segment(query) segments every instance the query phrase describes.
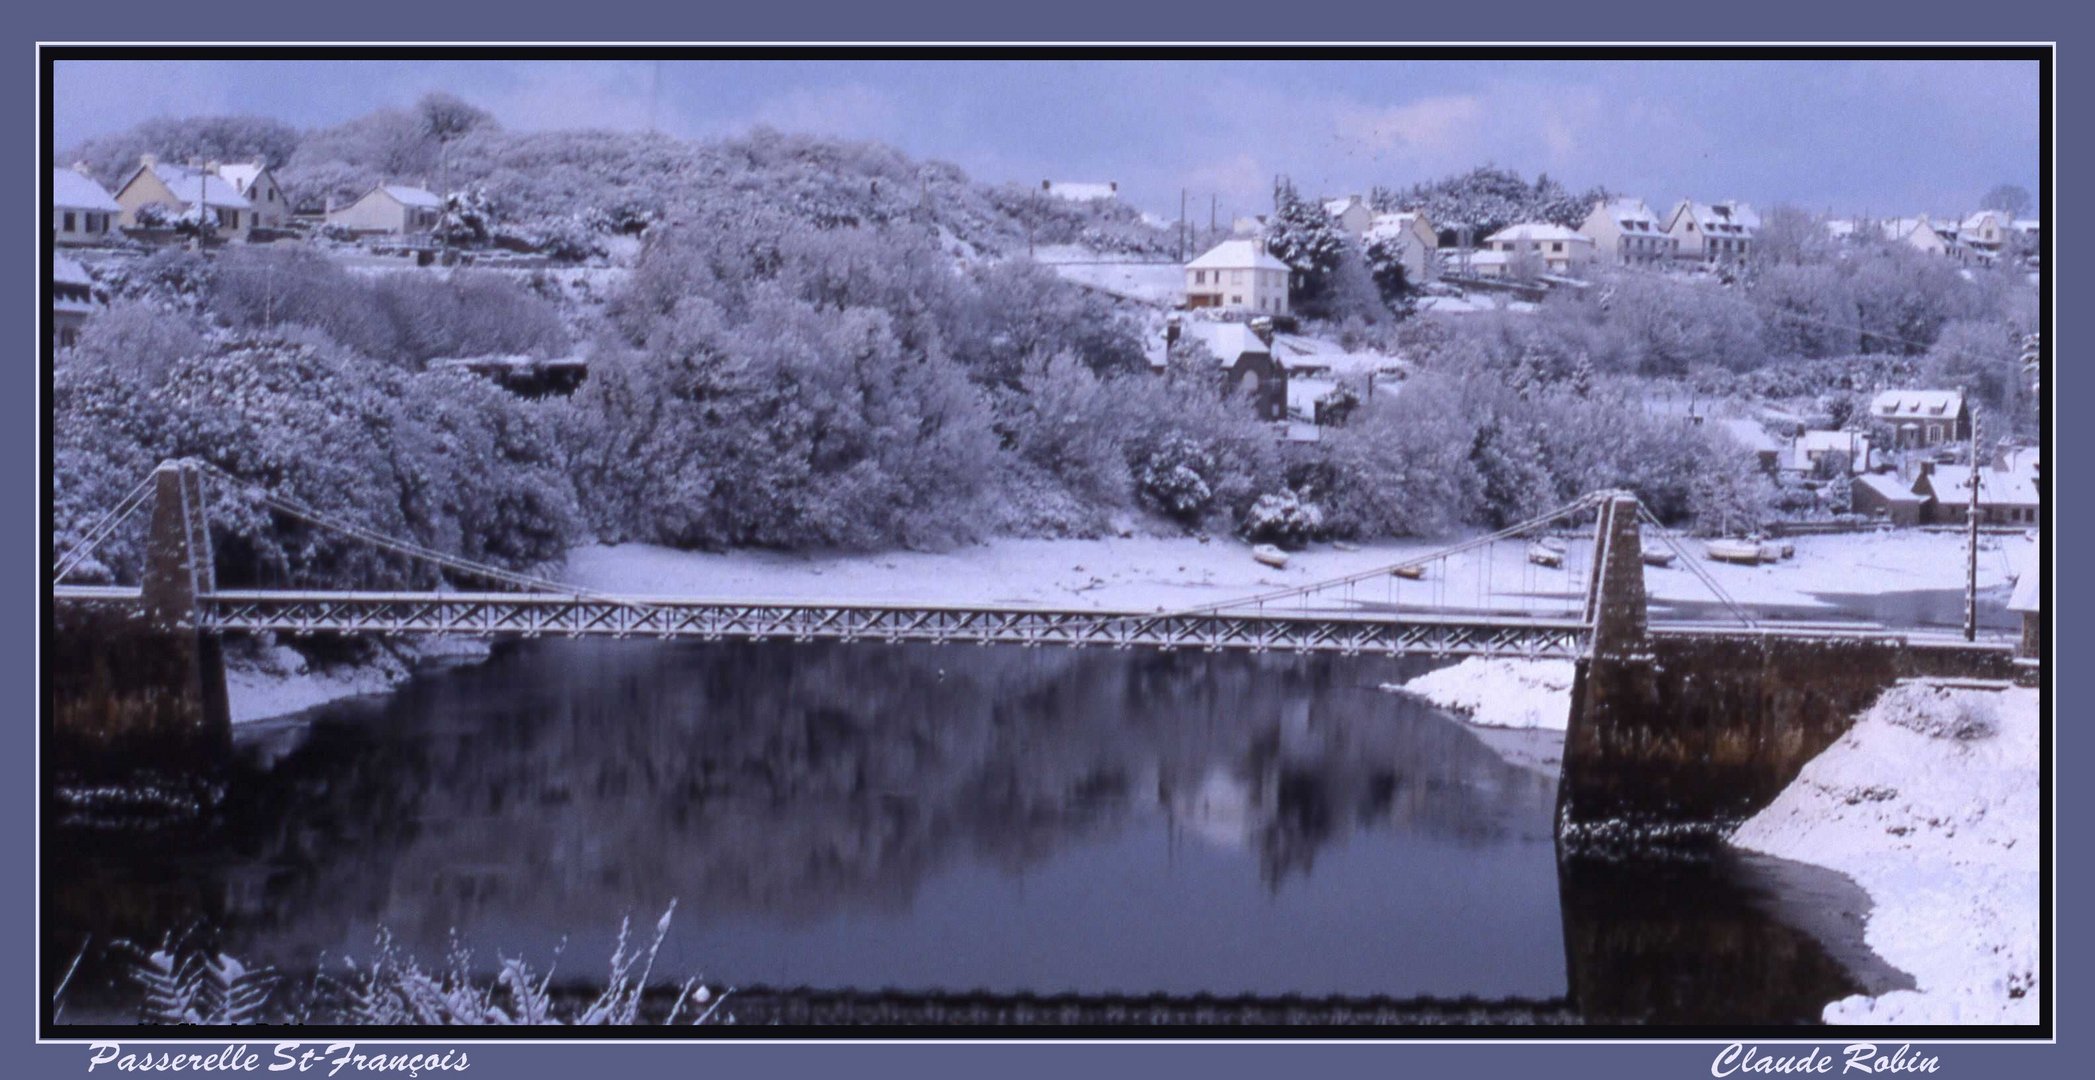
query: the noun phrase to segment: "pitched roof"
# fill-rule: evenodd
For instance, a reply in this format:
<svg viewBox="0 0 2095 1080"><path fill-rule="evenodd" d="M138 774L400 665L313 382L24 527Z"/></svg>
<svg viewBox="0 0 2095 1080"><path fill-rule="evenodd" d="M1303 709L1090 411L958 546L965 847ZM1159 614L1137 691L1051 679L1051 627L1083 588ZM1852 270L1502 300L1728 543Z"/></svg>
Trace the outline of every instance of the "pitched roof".
<svg viewBox="0 0 2095 1080"><path fill-rule="evenodd" d="M1872 401L1870 413L1880 418L1896 420L1911 419L1943 419L1956 417L1962 410L1963 401L1961 391L1927 390L1887 390L1878 394Z"/></svg>
<svg viewBox="0 0 2095 1080"><path fill-rule="evenodd" d="M1868 474L1854 477L1852 483L1857 486L1867 488L1888 502L1917 504L1927 502L1930 496L1916 492L1911 485L1899 479L1895 474Z"/></svg>
<svg viewBox="0 0 2095 1080"><path fill-rule="evenodd" d="M78 262L64 255L54 255L52 279L55 284L71 285L89 287L93 286L93 280Z"/></svg>
<svg viewBox="0 0 2095 1080"><path fill-rule="evenodd" d="M1618 224L1625 232L1657 232L1660 228L1660 223L1647 204L1640 198L1624 197L1607 200L1597 204L1596 208Z"/></svg>
<svg viewBox="0 0 2095 1080"><path fill-rule="evenodd" d="M1365 205L1358 195L1342 198L1326 200L1322 205L1328 215L1337 216L1356 204Z"/></svg>
<svg viewBox="0 0 2095 1080"><path fill-rule="evenodd" d="M251 209L251 204L234 186L218 175L187 167L163 162L142 166L121 186L126 187L142 172L150 170L184 206L195 204L200 189L205 204L212 207L230 209Z"/></svg>
<svg viewBox="0 0 2095 1080"><path fill-rule="evenodd" d="M233 184L236 189L244 195L250 190L254 182L263 172L267 171L267 166L259 161L255 162L226 164L220 166L219 175Z"/></svg>
<svg viewBox="0 0 2095 1080"><path fill-rule="evenodd" d="M1251 268L1287 271L1287 265L1267 251L1263 243L1248 239L1232 239L1221 243L1186 265L1188 269L1240 269Z"/></svg>
<svg viewBox="0 0 2095 1080"><path fill-rule="evenodd" d="M1684 211L1702 232L1726 236L1749 236L1760 227L1760 219L1748 204L1733 202L1703 204L1683 199L1669 219L1669 227Z"/></svg>
<svg viewBox="0 0 2095 1080"><path fill-rule="evenodd" d="M1224 365L1233 364L1242 355L1248 353L1272 353L1272 347L1262 342L1245 323L1202 320L1187 320L1181 327L1182 340L1198 340L1205 343L1210 353Z"/></svg>
<svg viewBox="0 0 2095 1080"><path fill-rule="evenodd" d="M1981 469L1978 474L1979 487L1978 500L1981 506L2037 507L2040 503L2034 476L2024 473L2010 473L1989 469ZM1969 501L1972 481L1970 473L1961 469L1951 468L1932 473L1927 479L1936 497L1946 503L1961 504Z"/></svg>
<svg viewBox="0 0 2095 1080"><path fill-rule="evenodd" d="M59 168L53 170L51 190L53 205L59 208L114 213L120 213L123 207L95 180L71 169Z"/></svg>
<svg viewBox="0 0 2095 1080"><path fill-rule="evenodd" d="M1425 221L1422 213L1415 211L1376 214L1367 232L1369 237L1387 237L1414 234L1414 228Z"/></svg>
<svg viewBox="0 0 2095 1080"><path fill-rule="evenodd" d="M1512 225L1486 237L1486 243L1517 242L1541 242L1574 241L1592 244L1591 238L1563 226L1545 223L1527 222Z"/></svg>
<svg viewBox="0 0 2095 1080"><path fill-rule="evenodd" d="M430 209L442 209L444 200L433 193L419 187L393 184L395 185L381 185L379 189L405 206Z"/></svg>

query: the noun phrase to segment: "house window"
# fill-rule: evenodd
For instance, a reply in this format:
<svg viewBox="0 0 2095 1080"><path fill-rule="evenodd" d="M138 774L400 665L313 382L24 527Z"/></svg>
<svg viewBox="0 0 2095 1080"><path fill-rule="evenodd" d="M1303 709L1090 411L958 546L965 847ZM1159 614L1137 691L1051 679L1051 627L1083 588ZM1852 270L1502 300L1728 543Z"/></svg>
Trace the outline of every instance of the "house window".
<svg viewBox="0 0 2095 1080"><path fill-rule="evenodd" d="M71 327L66 327L59 330L58 339L59 347L70 348L77 344L78 331Z"/></svg>
<svg viewBox="0 0 2095 1080"><path fill-rule="evenodd" d="M1230 303L1235 304L1243 304L1243 297L1240 295L1232 295L1230 299Z"/></svg>
<svg viewBox="0 0 2095 1080"><path fill-rule="evenodd" d="M1201 285L1206 283L1206 272L1203 270L1196 270L1194 274L1194 281L1196 285Z"/></svg>
<svg viewBox="0 0 2095 1080"><path fill-rule="evenodd" d="M1564 245L1562 241L1555 241L1557 242L1552 242L1551 249L1553 253L1562 253L1564 249Z"/></svg>

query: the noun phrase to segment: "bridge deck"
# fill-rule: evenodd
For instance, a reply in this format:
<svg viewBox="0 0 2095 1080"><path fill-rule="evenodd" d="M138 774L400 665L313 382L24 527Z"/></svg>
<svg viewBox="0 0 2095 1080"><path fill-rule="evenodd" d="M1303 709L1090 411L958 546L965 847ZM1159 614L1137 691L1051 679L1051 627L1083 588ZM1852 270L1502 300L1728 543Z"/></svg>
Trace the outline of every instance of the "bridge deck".
<svg viewBox="0 0 2095 1080"><path fill-rule="evenodd" d="M1039 646L1307 652L1371 655L1480 656L1571 659L1583 654L1591 629L1580 620L1434 613L1344 611L1177 613L879 602L832 604L501 593L318 592L256 590L211 592L199 598L199 626L207 631L461 636L511 638L603 636L709 640L819 640L1004 644ZM58 589L58 599L86 603L127 602L137 591L69 588Z"/></svg>

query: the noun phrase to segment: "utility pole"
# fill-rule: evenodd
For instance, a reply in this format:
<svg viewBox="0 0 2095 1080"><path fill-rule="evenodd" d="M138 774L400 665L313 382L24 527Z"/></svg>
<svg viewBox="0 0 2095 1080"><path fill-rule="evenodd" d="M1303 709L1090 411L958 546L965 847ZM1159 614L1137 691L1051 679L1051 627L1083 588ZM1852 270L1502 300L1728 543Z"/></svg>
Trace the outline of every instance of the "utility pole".
<svg viewBox="0 0 2095 1080"><path fill-rule="evenodd" d="M1217 213L1218 195L1211 193L1210 234L1211 238L1215 233L1217 228Z"/></svg>
<svg viewBox="0 0 2095 1080"><path fill-rule="evenodd" d="M1974 412L1970 440L1970 494L1967 511L1967 575L1963 631L1965 640L1976 641L1976 617L1979 504L1979 490L1980 476L1978 458L1980 423L1978 416Z"/></svg>
<svg viewBox="0 0 2095 1080"><path fill-rule="evenodd" d="M1182 265L1186 260L1186 250L1188 245L1187 206L1187 191L1183 186L1181 190L1180 209L1178 228L1178 260Z"/></svg>

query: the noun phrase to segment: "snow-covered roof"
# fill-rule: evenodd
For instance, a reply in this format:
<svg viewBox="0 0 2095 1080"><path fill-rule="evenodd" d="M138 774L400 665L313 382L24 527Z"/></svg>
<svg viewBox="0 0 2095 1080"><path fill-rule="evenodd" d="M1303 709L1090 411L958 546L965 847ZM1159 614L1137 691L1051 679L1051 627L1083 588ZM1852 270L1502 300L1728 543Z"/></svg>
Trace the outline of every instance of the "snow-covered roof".
<svg viewBox="0 0 2095 1080"><path fill-rule="evenodd" d="M1592 243L1592 239L1564 226L1546 223L1527 222L1511 225L1486 237L1486 243L1529 242L1556 242L1560 241Z"/></svg>
<svg viewBox="0 0 2095 1080"><path fill-rule="evenodd" d="M1423 216L1419 211L1377 214L1374 218L1368 231L1369 237L1384 237L1412 235L1414 231L1424 220Z"/></svg>
<svg viewBox="0 0 2095 1080"><path fill-rule="evenodd" d="M1894 420L1940 418L1955 418L1962 410L1963 399L1960 391L1928 390L1888 390L1878 394L1872 401L1871 412L1876 417Z"/></svg>
<svg viewBox="0 0 2095 1080"><path fill-rule="evenodd" d="M52 276L53 284L92 287L93 280L78 262L64 255L55 255Z"/></svg>
<svg viewBox="0 0 2095 1080"><path fill-rule="evenodd" d="M1267 251L1263 243L1250 239L1234 239L1221 242L1204 254L1187 264L1188 269L1263 269L1287 271L1287 265Z"/></svg>
<svg viewBox="0 0 2095 1080"><path fill-rule="evenodd" d="M53 205L58 208L97 212L120 213L122 208L98 182L74 170L54 168L51 189Z"/></svg>
<svg viewBox="0 0 2095 1080"><path fill-rule="evenodd" d="M2038 507L2040 503L2035 478L2027 473L2009 473L1983 468L1979 473L1979 503L1984 506ZM1969 499L1972 479L1968 471L1951 468L1930 475L1930 485L1937 498L1947 503L1963 503Z"/></svg>
<svg viewBox="0 0 2095 1080"><path fill-rule="evenodd" d="M234 186L219 175L188 167L164 162L157 162L151 165L141 165L139 172L150 170L184 206L195 204L200 190L205 205L216 208L233 209L251 209L251 204Z"/></svg>
<svg viewBox="0 0 2095 1080"><path fill-rule="evenodd" d="M1626 197L1612 199L1599 204L1598 209L1615 222L1626 232L1658 232L1661 222L1641 198Z"/></svg>
<svg viewBox="0 0 2095 1080"><path fill-rule="evenodd" d="M1244 353L1271 353L1271 348L1244 323L1203 320L1188 320L1181 324L1181 339L1187 341L1203 341L1212 355L1225 365L1232 364Z"/></svg>
<svg viewBox="0 0 2095 1080"><path fill-rule="evenodd" d="M2041 229L2041 221L2037 219L2016 219L2013 223L2013 228L2018 231L2026 233L2038 233Z"/></svg>
<svg viewBox="0 0 2095 1080"><path fill-rule="evenodd" d="M1328 215L1335 216L1339 215L1355 205L1360 205L1364 203L1358 195L1342 198L1326 200L1322 205Z"/></svg>
<svg viewBox="0 0 2095 1080"><path fill-rule="evenodd" d="M412 186L392 184L382 185L379 189L398 202L409 207L431 209L441 209L444 201L438 196L422 188Z"/></svg>
<svg viewBox="0 0 2095 1080"><path fill-rule="evenodd" d="M1857 475L1852 481L1854 485L1867 488L1889 503L1918 504L1927 501L1928 496L1915 492L1910 484L1902 481L1893 473Z"/></svg>
<svg viewBox="0 0 2095 1080"><path fill-rule="evenodd" d="M1758 230L1761 221L1749 205L1738 202L1723 202L1703 205L1684 198L1674 211L1672 220L1677 220L1681 213L1686 212L1701 231L1722 236L1747 236Z"/></svg>
<svg viewBox="0 0 2095 1080"><path fill-rule="evenodd" d="M1078 182L1043 180L1042 191L1051 196L1072 201L1090 201L1117 198L1117 182Z"/></svg>
<svg viewBox="0 0 2095 1080"><path fill-rule="evenodd" d="M258 162L226 164L220 167L219 175L233 184L236 189L244 195L250 190L254 182L267 169L265 164Z"/></svg>
<svg viewBox="0 0 2095 1080"><path fill-rule="evenodd" d="M1962 222L1960 228L1965 231L1975 231L1983 228L1990 218L1997 227L2007 227L2008 220L2004 214L1993 210L1980 210L1966 217Z"/></svg>

